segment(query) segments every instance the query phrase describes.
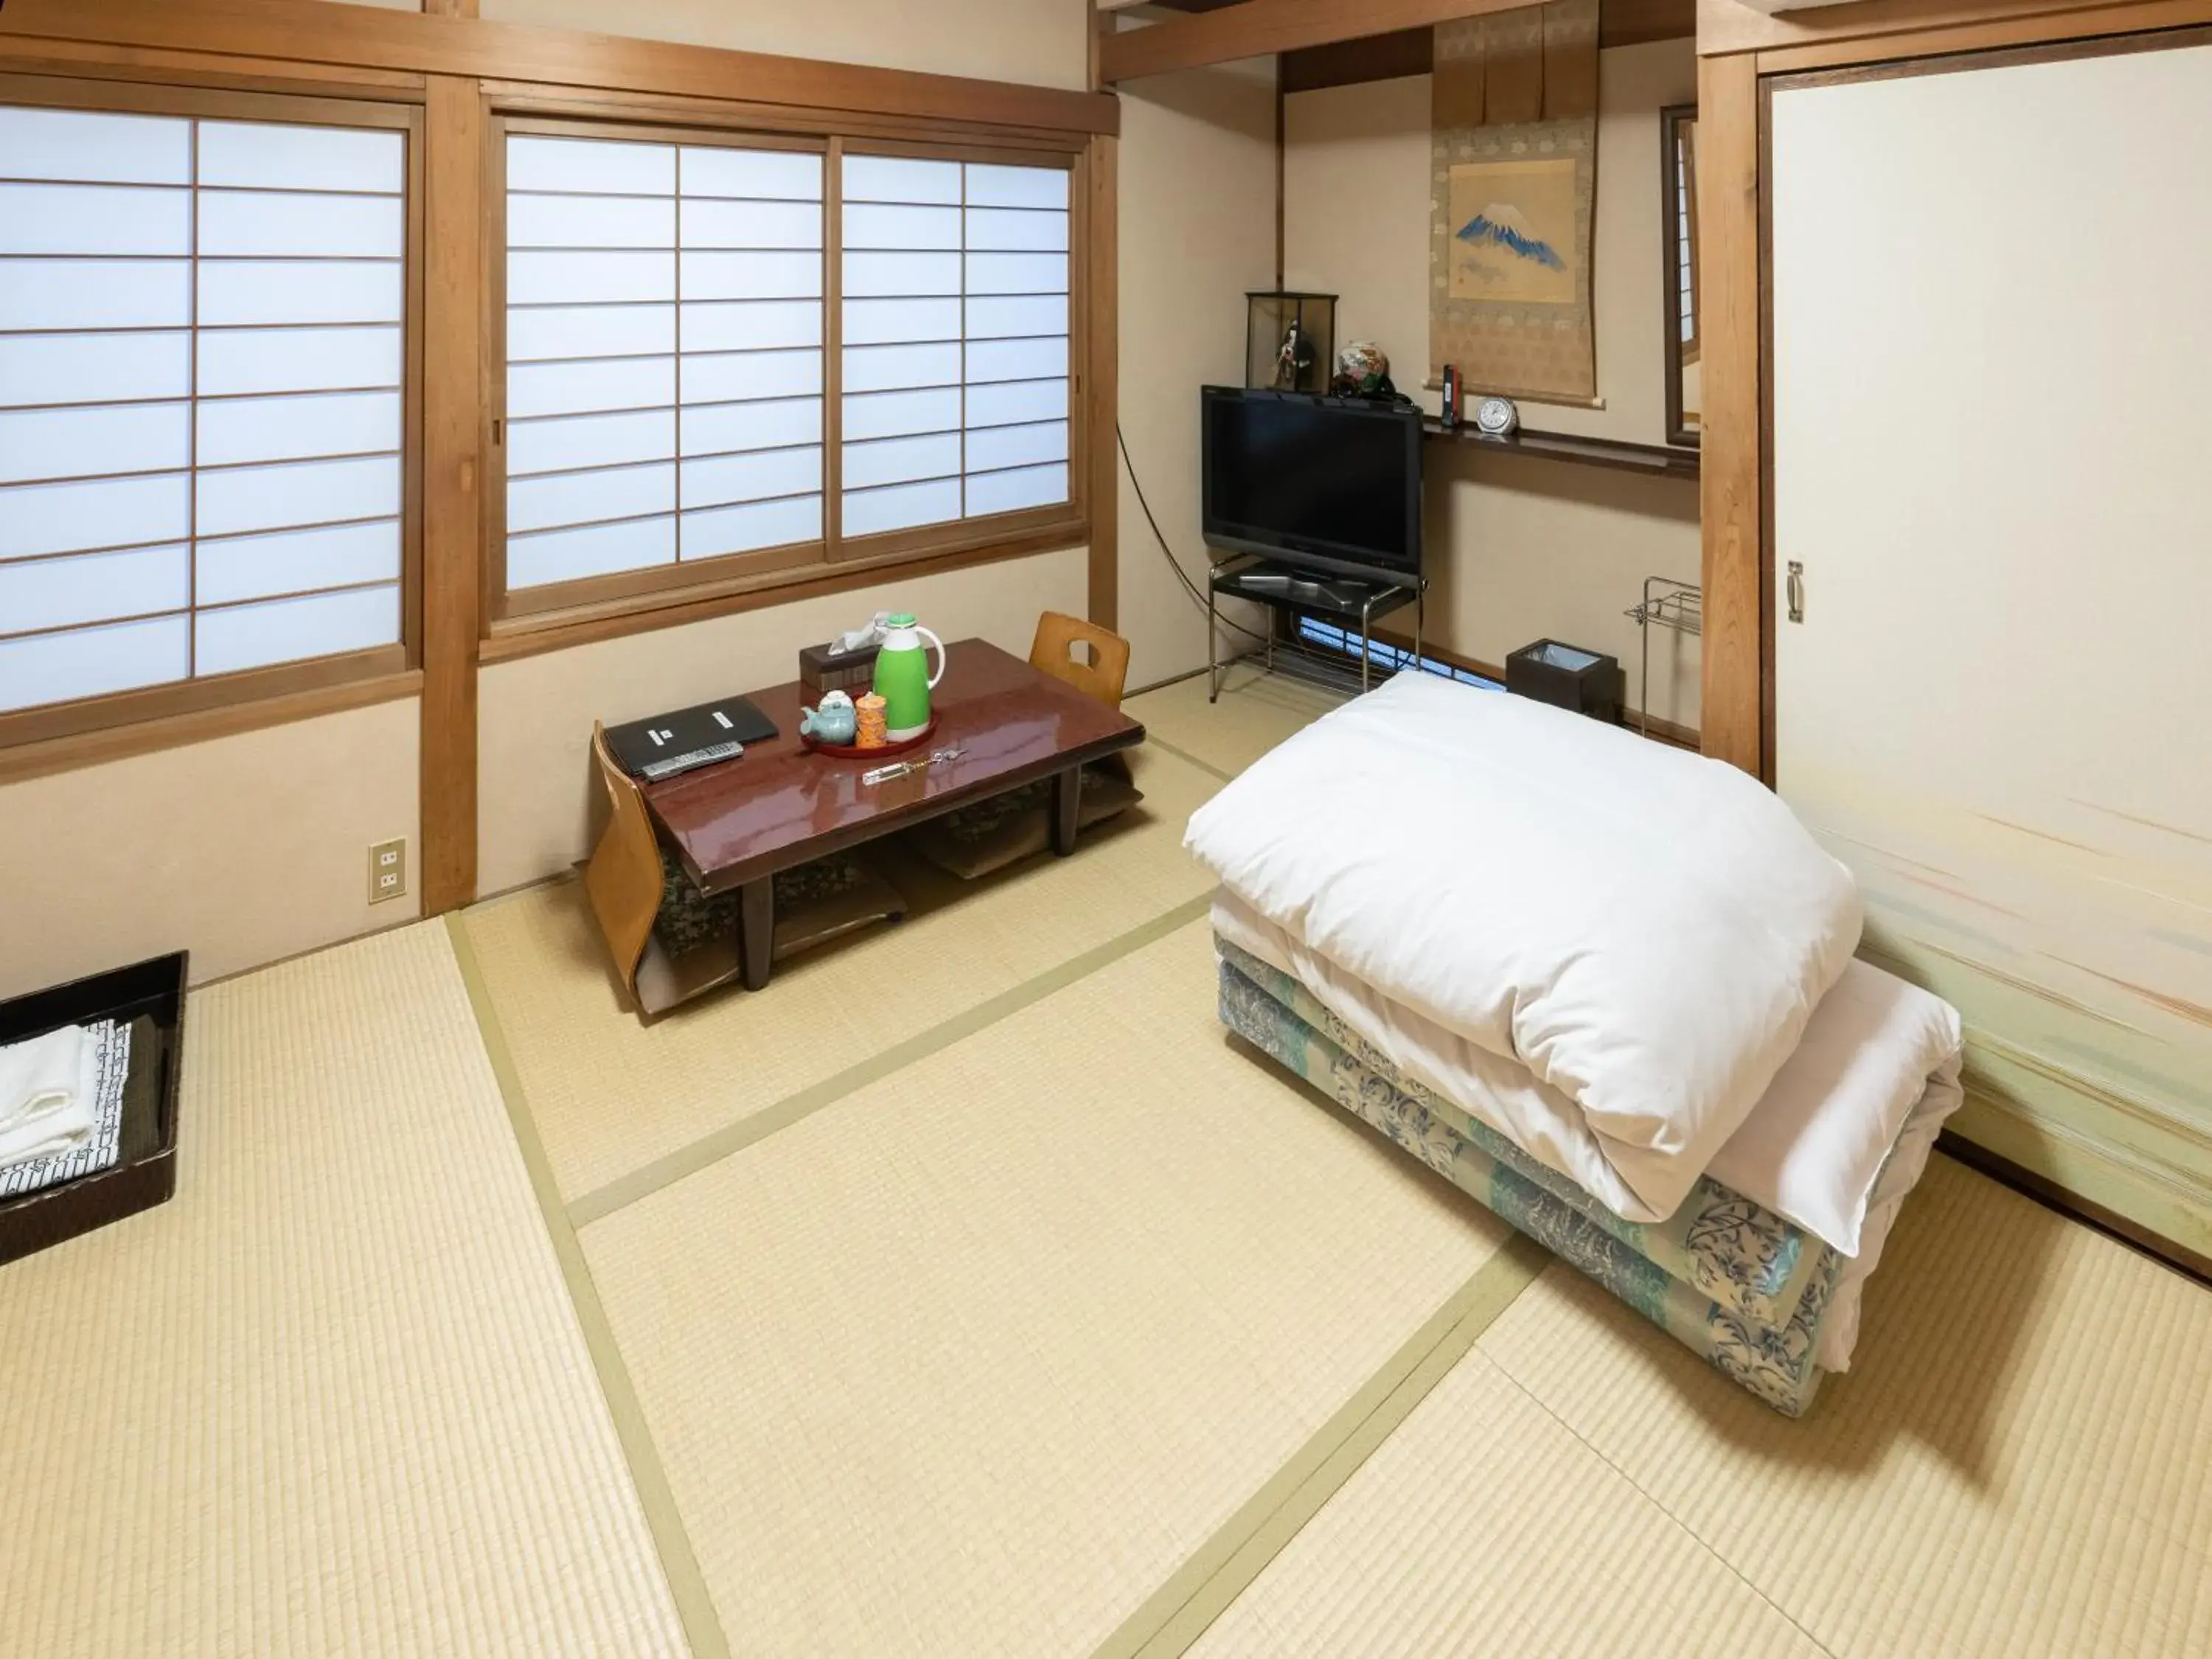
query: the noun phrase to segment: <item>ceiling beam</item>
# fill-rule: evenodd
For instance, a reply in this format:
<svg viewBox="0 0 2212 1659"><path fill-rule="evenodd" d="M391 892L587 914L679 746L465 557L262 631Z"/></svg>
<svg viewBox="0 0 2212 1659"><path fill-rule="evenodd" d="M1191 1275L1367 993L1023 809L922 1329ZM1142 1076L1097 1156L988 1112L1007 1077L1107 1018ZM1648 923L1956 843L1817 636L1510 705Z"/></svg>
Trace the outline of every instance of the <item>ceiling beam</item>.
<svg viewBox="0 0 2212 1659"><path fill-rule="evenodd" d="M26 54L36 40L59 40L685 95L1063 131L1117 132L1120 110L1111 96L1042 88L387 9L268 0L0 0L0 57Z"/></svg>
<svg viewBox="0 0 2212 1659"><path fill-rule="evenodd" d="M1242 3L1110 34L1102 43L1101 73L1106 83L1309 47L1514 9L1530 0L1243 0Z"/></svg>

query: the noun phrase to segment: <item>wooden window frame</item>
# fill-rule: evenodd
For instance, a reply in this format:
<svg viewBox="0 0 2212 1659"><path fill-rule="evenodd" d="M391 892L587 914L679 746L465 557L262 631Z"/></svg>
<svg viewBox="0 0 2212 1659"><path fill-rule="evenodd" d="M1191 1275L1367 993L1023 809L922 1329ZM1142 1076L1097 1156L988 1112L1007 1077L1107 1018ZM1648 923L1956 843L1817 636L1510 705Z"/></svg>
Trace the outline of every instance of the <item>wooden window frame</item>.
<svg viewBox="0 0 2212 1659"><path fill-rule="evenodd" d="M0 713L0 779L52 769L76 751L125 753L410 694L420 685L424 535L422 489L424 113L413 100L351 96L341 83L327 92L268 91L0 72L0 104L15 106L401 131L406 140L402 365L400 643ZM104 736L123 728L136 735L121 738Z"/></svg>
<svg viewBox="0 0 2212 1659"><path fill-rule="evenodd" d="M1092 532L1089 391L1091 227L1088 138L1078 133L974 129L962 124L610 94L580 97L563 89L486 82L483 210L486 389L483 446L489 462L481 501L483 657L487 662L657 628L860 580L894 578L1089 544ZM507 139L509 133L726 148L800 149L823 156L823 534L817 540L508 592L506 580ZM842 157L849 155L1065 167L1069 175L1069 499L1067 503L847 539L842 533Z"/></svg>

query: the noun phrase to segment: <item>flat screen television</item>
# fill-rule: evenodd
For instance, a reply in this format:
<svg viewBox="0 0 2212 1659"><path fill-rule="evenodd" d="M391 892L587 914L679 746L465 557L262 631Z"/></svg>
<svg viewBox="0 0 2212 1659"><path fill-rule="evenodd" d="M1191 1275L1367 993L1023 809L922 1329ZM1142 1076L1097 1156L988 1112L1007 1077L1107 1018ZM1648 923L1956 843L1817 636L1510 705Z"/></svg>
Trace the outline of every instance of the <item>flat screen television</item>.
<svg viewBox="0 0 2212 1659"><path fill-rule="evenodd" d="M1419 575L1422 558L1422 418L1418 410L1286 392L1210 386L1202 389L1202 532L1209 544L1344 575Z"/></svg>

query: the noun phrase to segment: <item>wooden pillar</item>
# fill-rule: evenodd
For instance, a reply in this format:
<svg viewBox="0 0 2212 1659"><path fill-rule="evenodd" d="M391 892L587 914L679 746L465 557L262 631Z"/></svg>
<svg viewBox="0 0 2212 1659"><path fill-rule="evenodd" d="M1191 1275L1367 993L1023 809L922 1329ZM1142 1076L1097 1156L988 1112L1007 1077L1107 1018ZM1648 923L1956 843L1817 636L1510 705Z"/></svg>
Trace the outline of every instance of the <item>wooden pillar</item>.
<svg viewBox="0 0 2212 1659"><path fill-rule="evenodd" d="M1703 400L1701 442L1704 613L1701 727L1704 752L1771 780L1765 656L1767 632L1763 554L1765 513L1759 94L1755 58L1747 54L1702 59L1699 66L1698 218Z"/></svg>
<svg viewBox="0 0 2212 1659"><path fill-rule="evenodd" d="M422 663L420 801L422 908L426 917L459 908L476 897L477 850L477 656L481 594L481 411L483 392L482 260L483 112L477 80L433 75L428 87L425 179Z"/></svg>
<svg viewBox="0 0 2212 1659"><path fill-rule="evenodd" d="M1086 615L1092 623L1111 629L1118 628L1119 503L1118 408L1118 139L1101 134L1091 139L1081 173L1087 196L1087 303L1088 380L1086 407L1091 537Z"/></svg>

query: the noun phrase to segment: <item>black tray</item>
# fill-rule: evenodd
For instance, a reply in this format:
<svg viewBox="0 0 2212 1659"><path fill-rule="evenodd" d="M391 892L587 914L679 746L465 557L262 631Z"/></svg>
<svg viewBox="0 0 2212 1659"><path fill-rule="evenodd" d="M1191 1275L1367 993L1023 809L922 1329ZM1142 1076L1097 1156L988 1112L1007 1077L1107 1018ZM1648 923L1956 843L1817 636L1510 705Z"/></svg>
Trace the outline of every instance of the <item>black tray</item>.
<svg viewBox="0 0 2212 1659"><path fill-rule="evenodd" d="M0 1045L23 1040L59 1027L110 1018L132 1026L131 1062L125 1086L118 1161L112 1168L40 1190L0 1200L0 1264L17 1259L167 1200L175 1193L178 1103L188 955L180 952L0 1003Z"/></svg>

